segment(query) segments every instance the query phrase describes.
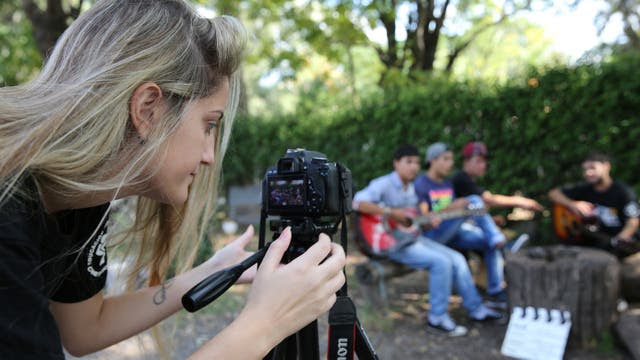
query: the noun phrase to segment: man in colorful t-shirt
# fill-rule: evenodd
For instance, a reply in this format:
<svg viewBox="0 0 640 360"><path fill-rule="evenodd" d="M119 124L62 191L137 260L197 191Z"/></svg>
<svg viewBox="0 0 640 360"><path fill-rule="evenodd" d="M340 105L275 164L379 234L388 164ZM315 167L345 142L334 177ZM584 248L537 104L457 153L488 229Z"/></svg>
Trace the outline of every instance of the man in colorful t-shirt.
<svg viewBox="0 0 640 360"><path fill-rule="evenodd" d="M506 239L495 224L490 216L482 212L484 208L484 204L480 196L474 195L456 199L452 183L446 179L453 167L453 152L446 144L439 142L431 145L427 150L425 161L427 170L416 179L414 184L419 200L420 212L425 215L432 213L438 214L442 221L433 228L425 231L424 236L457 249L472 250L478 250L483 253L487 272L487 294L489 298L488 303L502 308L506 307L506 295L503 288L503 274L499 250L504 244Z"/></svg>

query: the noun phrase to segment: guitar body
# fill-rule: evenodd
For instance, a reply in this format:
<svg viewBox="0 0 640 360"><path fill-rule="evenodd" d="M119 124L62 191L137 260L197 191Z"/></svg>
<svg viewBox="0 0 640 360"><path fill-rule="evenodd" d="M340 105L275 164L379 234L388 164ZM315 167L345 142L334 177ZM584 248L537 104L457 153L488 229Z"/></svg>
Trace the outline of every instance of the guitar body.
<svg viewBox="0 0 640 360"><path fill-rule="evenodd" d="M554 232L561 242L570 245L584 245L593 246L610 251L622 258L640 251L640 242L636 240L631 242L620 242L612 241L611 236L606 234L599 229L597 218L583 218L562 205L555 203L552 208L552 219Z"/></svg>
<svg viewBox="0 0 640 360"><path fill-rule="evenodd" d="M636 240L629 242L622 242L613 240L611 236L600 231L596 218L589 218L585 219L560 204L553 204L552 214L553 216L553 230L562 243L569 245L583 245L592 246L609 251L622 258L640 251L640 241Z"/></svg>
<svg viewBox="0 0 640 360"><path fill-rule="evenodd" d="M384 257L389 252L413 242L406 239L413 239L420 234L420 225L428 225L434 217L445 219L477 215L486 213L485 209L459 210L448 212L438 212L423 216L418 216L418 210L413 208L405 208L404 210L412 221L411 224L406 225L398 223L392 218L388 216L376 215L359 213L357 223L359 234L363 241L359 245L362 251L366 254L373 257ZM408 235L399 241L390 234L396 229Z"/></svg>
<svg viewBox="0 0 640 360"><path fill-rule="evenodd" d="M566 207L560 204L554 203L552 209L552 219L554 232L562 242L569 244L584 244L587 237L591 237L602 238L599 240L603 241L609 237L605 234L601 233L599 228L597 218L593 217L584 218L580 215L575 213Z"/></svg>
<svg viewBox="0 0 640 360"><path fill-rule="evenodd" d="M583 221L580 215L574 213L564 206L556 203L554 203L552 209L552 220L554 233L562 242L571 243L576 243L581 241L581 235L580 226L582 225Z"/></svg>
<svg viewBox="0 0 640 360"><path fill-rule="evenodd" d="M384 224L385 220L383 216L379 215L364 214L360 213L358 216L357 226L363 241L360 245L361 250L366 254L373 257L383 256L396 247L396 239L386 231Z"/></svg>

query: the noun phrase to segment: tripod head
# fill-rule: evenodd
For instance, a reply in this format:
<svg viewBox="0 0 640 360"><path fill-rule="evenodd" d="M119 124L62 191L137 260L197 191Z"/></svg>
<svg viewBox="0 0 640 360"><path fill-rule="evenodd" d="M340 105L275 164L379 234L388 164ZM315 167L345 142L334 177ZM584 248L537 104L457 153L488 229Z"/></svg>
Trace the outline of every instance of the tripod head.
<svg viewBox="0 0 640 360"><path fill-rule="evenodd" d="M320 221L316 219L307 217L300 218L285 218L270 220L270 229L273 233L273 240L277 239L287 226L291 228L292 240L290 245L282 260L283 263L288 263L303 253L318 240L320 233L324 233L330 236L336 232L337 224L333 222L325 221ZM264 227L260 228L260 241L259 246L262 247L264 239Z"/></svg>

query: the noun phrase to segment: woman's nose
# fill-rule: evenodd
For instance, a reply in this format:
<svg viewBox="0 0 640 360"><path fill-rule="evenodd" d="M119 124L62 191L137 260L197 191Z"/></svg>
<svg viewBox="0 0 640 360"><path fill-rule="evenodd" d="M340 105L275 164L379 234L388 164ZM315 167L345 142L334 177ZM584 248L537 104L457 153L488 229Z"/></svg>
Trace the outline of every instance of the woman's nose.
<svg viewBox="0 0 640 360"><path fill-rule="evenodd" d="M205 164L211 164L214 160L215 152L214 147L215 149L215 142L211 141L207 141L205 146L204 153L203 151L201 162Z"/></svg>

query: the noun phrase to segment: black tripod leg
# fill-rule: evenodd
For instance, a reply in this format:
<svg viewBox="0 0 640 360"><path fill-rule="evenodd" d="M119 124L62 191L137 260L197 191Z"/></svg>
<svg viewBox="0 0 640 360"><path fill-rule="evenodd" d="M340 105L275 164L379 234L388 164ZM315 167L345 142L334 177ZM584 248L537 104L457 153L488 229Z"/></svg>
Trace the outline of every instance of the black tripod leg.
<svg viewBox="0 0 640 360"><path fill-rule="evenodd" d="M300 355L299 360L319 360L319 346L318 335L317 320L315 320L309 324L302 329L297 333L298 341L298 354Z"/></svg>
<svg viewBox="0 0 640 360"><path fill-rule="evenodd" d="M379 360L378 356L373 347L369 339L361 325L359 321L356 321L355 330L356 333L355 350L359 360Z"/></svg>
<svg viewBox="0 0 640 360"><path fill-rule="evenodd" d="M264 359L265 360L319 360L319 347L317 321L316 319L296 333L292 334L270 351Z"/></svg>
<svg viewBox="0 0 640 360"><path fill-rule="evenodd" d="M286 338L269 352L262 360L279 360L296 359L297 343L296 334L293 334Z"/></svg>

